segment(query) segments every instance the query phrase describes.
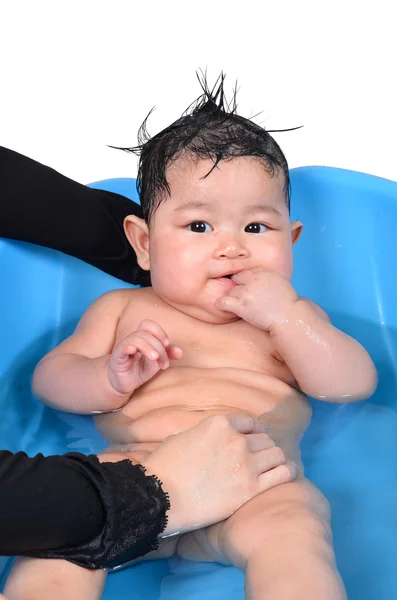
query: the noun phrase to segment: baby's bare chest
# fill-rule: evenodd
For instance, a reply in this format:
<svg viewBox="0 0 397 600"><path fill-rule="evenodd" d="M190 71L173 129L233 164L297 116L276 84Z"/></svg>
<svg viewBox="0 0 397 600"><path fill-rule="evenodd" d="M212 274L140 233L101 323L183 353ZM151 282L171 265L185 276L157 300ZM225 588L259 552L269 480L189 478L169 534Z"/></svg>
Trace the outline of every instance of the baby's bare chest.
<svg viewBox="0 0 397 600"><path fill-rule="evenodd" d="M97 425L106 439L125 443L162 441L165 437L194 426L208 415L234 412L238 410L245 410L256 416L271 412L288 432L303 429L308 421L306 400L296 388L296 382L290 370L278 355L270 335L241 320L228 324L216 325L204 323L161 305L154 305L150 302L139 305L135 302L122 314L115 339L116 344L136 329L143 320L151 319L163 328L171 342L183 350L183 358L171 362L169 368L160 372L134 392L131 398L119 412L100 416L96 419Z"/></svg>
<svg viewBox="0 0 397 600"><path fill-rule="evenodd" d="M151 303L147 307L143 305L135 305L128 308L123 315L118 326L115 345L130 333L136 330L141 322L146 319L154 321L163 328L171 342L183 350L183 357L177 361L177 367L189 367L205 369L230 368L255 371L274 377L294 386L295 382L293 375L278 353L269 333L261 330L241 320L226 324L213 324L200 321L162 304L157 305Z"/></svg>

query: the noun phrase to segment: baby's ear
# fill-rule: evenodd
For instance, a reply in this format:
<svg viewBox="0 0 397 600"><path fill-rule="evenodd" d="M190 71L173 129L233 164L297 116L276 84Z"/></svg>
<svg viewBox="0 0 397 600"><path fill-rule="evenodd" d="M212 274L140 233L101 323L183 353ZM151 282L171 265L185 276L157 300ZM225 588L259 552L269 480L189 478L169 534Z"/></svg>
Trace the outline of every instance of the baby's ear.
<svg viewBox="0 0 397 600"><path fill-rule="evenodd" d="M133 248L136 254L138 263L141 269L149 271L150 270L149 249L149 231L146 222L142 219L134 215L129 215L124 220L124 230L127 238L130 244Z"/></svg>
<svg viewBox="0 0 397 600"><path fill-rule="evenodd" d="M298 240L302 232L303 226L302 222L297 221L295 221L291 223L291 231L292 243L295 244Z"/></svg>

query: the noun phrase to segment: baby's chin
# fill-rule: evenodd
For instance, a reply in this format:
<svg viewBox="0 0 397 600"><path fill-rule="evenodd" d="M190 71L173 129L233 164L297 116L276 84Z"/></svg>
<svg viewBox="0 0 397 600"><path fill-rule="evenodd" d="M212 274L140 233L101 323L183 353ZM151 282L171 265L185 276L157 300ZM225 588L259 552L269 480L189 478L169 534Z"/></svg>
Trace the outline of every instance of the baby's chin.
<svg viewBox="0 0 397 600"><path fill-rule="evenodd" d="M223 324L227 324L241 320L238 316L231 312L219 310L215 305L209 308L197 307L190 307L185 311L192 316L204 322L211 324L218 325Z"/></svg>
<svg viewBox="0 0 397 600"><path fill-rule="evenodd" d="M173 293L172 295L163 292L165 290L158 289L153 286L152 289L156 296L169 306L186 315L205 323L217 325L232 323L241 320L238 316L231 312L218 309L216 305L216 300L218 296L211 295L210 297L202 298L200 302L200 295L196 293L196 298L191 294L184 296ZM197 303L194 300L199 299Z"/></svg>
<svg viewBox="0 0 397 600"><path fill-rule="evenodd" d="M200 319L202 320L212 324L227 324L235 322L241 320L238 316L230 312L222 311L218 312L222 314L212 315L213 314L207 316L209 317L205 319Z"/></svg>
<svg viewBox="0 0 397 600"><path fill-rule="evenodd" d="M186 315L205 323L217 325L231 323L240 320L240 317L231 312L219 310L214 304L213 306L187 305L174 303L170 303L173 307Z"/></svg>

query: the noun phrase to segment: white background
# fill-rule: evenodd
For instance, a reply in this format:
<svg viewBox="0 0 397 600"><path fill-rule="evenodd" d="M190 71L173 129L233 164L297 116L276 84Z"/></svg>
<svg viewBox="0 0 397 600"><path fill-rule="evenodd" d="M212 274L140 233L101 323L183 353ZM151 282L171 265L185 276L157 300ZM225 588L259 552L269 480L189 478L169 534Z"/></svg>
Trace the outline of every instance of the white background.
<svg viewBox="0 0 397 600"><path fill-rule="evenodd" d="M292 167L311 164L336 166L358 170L397 180L396 144L397 140L397 41L394 0L361 1L205 0L186 1L126 0L0 0L0 143L36 159L81 182L88 182L110 177L136 176L136 160L130 155L110 149L106 145L135 145L138 127L152 106L158 107L148 125L152 135L176 119L201 92L194 74L197 68L207 68L212 83L222 69L227 73L226 88L231 90L237 78L239 87L239 112L247 117L261 113L255 120L271 130L303 125L303 130L275 135Z"/></svg>

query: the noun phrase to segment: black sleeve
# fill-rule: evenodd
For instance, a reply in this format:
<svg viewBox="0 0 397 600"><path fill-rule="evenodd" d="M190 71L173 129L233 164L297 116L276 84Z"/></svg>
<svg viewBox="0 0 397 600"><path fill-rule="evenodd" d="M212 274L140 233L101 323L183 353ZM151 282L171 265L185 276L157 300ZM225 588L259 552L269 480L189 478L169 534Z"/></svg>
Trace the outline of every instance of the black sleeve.
<svg viewBox="0 0 397 600"><path fill-rule="evenodd" d="M137 263L135 254L124 235L123 224L125 216L132 214L142 216L141 209L138 204L121 195L107 191L92 189L76 182L60 174L54 170L20 154L0 146L0 237L29 242L55 249L76 257L120 279L133 284L144 284L148 274L140 269Z"/></svg>
<svg viewBox="0 0 397 600"><path fill-rule="evenodd" d="M20 555L47 558L64 558L88 568L112 567L142 555L156 548L158 535L165 529L169 507L168 495L162 490L160 481L154 476L146 476L143 467L132 464L127 460L116 463L100 463L96 455L87 456L77 453L46 457L40 454L31 458L21 451L15 454L0 450L0 555Z"/></svg>

